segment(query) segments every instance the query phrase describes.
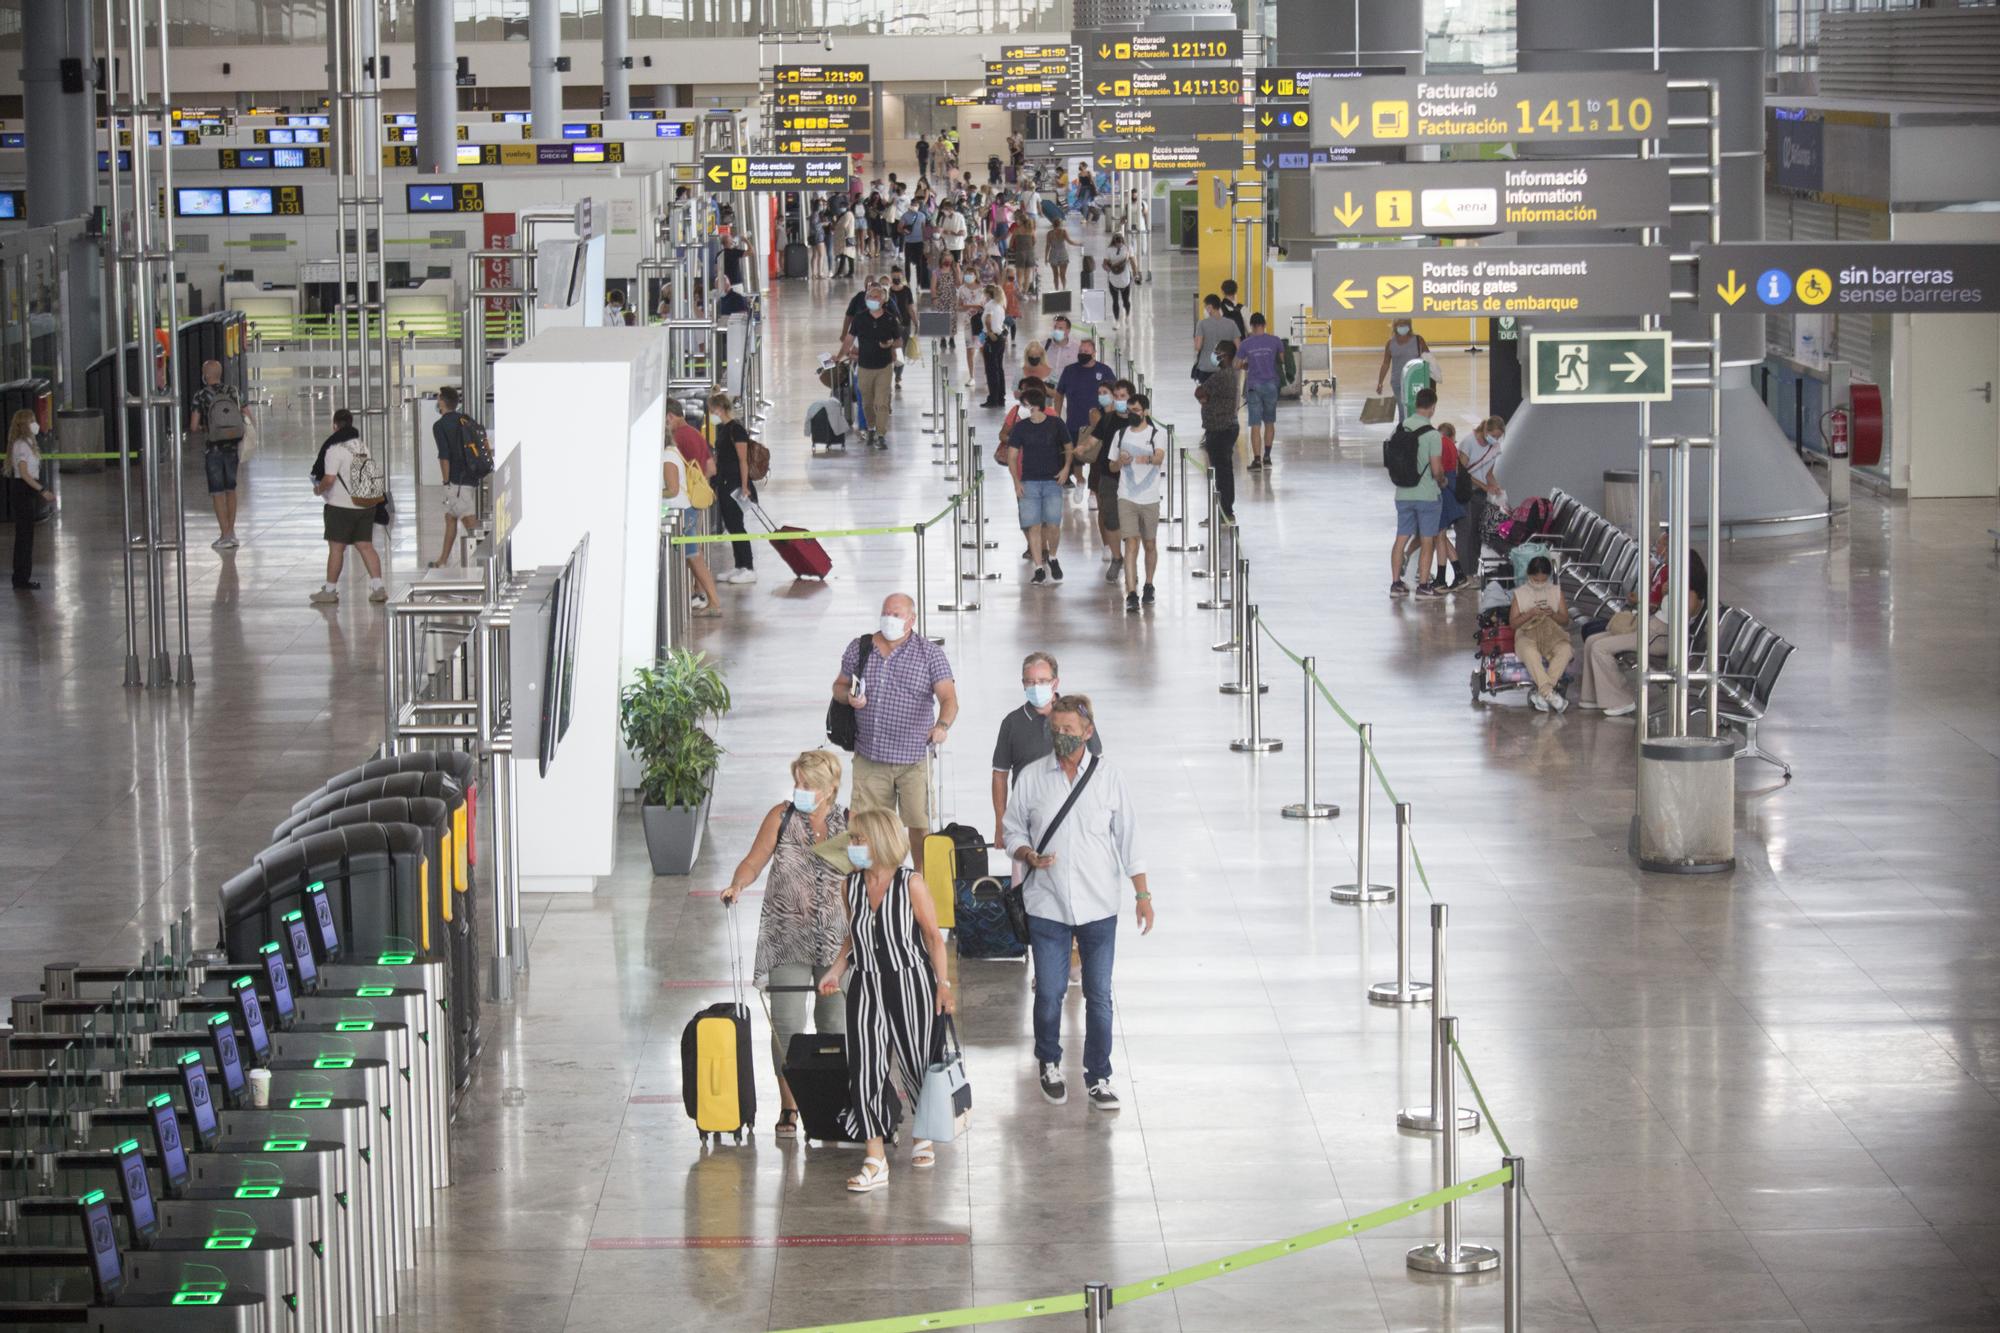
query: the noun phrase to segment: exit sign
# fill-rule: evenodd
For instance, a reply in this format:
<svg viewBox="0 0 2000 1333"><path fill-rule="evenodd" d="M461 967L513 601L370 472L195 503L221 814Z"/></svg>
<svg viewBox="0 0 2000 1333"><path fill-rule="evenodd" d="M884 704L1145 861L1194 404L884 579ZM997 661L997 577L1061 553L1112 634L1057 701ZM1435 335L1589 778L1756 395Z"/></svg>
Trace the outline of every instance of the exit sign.
<svg viewBox="0 0 2000 1333"><path fill-rule="evenodd" d="M1658 402L1672 399L1670 335L1667 331L1618 331L1604 332L1530 333L1529 342L1531 374L1529 401L1536 403L1591 402Z"/></svg>

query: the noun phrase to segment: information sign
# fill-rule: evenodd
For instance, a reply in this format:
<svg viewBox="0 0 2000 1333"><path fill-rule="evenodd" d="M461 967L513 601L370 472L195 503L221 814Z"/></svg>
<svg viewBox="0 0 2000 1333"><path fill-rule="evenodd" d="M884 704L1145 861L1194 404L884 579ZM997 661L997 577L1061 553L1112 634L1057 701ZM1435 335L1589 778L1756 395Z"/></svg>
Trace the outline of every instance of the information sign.
<svg viewBox="0 0 2000 1333"><path fill-rule="evenodd" d="M1313 81L1310 91L1311 129L1314 144L1430 144L1532 140L1634 140L1665 134L1667 82L1665 75L1620 70L1508 75L1389 76Z"/></svg>
<svg viewBox="0 0 2000 1333"><path fill-rule="evenodd" d="M1670 332L1629 331L1530 333L1528 338L1531 367L1529 401L1537 403L1586 402L1662 402L1672 399Z"/></svg>
<svg viewBox="0 0 2000 1333"><path fill-rule="evenodd" d="M438 184L410 184L406 186L406 199L407 211L413 213L435 213L439 212L476 213L484 212L483 185L479 182L458 181Z"/></svg>
<svg viewBox="0 0 2000 1333"><path fill-rule="evenodd" d="M1666 312L1670 289L1669 253L1665 248L1630 245L1317 249L1313 256L1315 314L1321 318L1382 318L1395 315L1426 316L1568 315L1633 316Z"/></svg>
<svg viewBox="0 0 2000 1333"><path fill-rule="evenodd" d="M1720 244L1700 246L1699 306L1704 313L1981 313L2000 310L2000 244L1960 243L1859 242L1851 243Z"/></svg>
<svg viewBox="0 0 2000 1333"><path fill-rule="evenodd" d="M1069 58L1077 53L1078 48L1072 45L1037 45L1003 47L1001 59L1005 61L1026 60L1059 60Z"/></svg>
<svg viewBox="0 0 2000 1333"><path fill-rule="evenodd" d="M843 190L849 187L849 158L843 154L806 154L802 155L717 155L704 157L702 176L706 188L711 192L805 190Z"/></svg>
<svg viewBox="0 0 2000 1333"><path fill-rule="evenodd" d="M1658 226L1668 222L1668 163L1663 159L1550 159L1515 162L1405 163L1330 167L1313 172L1313 233L1322 236L1392 233L1464 234L1528 228L1552 230Z"/></svg>
<svg viewBox="0 0 2000 1333"><path fill-rule="evenodd" d="M779 89L775 95L776 105L781 108L858 108L872 105L866 88L850 89L810 86L806 87L787 87Z"/></svg>

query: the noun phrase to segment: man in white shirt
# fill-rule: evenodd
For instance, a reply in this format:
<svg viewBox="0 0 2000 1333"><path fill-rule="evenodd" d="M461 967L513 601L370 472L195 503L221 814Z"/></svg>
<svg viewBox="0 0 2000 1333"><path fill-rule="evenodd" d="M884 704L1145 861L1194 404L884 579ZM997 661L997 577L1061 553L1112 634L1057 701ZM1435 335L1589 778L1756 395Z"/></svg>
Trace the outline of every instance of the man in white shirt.
<svg viewBox="0 0 2000 1333"><path fill-rule="evenodd" d="M1143 861L1137 850L1135 806L1121 772L1100 756L1087 755L1095 723L1089 698L1071 693L1055 699L1049 714L1054 754L1028 766L1021 774L1005 813L1002 837L1023 880L1034 968L1034 1052L1044 1099L1057 1105L1067 1101L1060 1034L1073 943L1080 955L1086 1011L1084 1070L1087 1097L1095 1109L1115 1112L1121 1105L1111 1085L1112 980L1121 880L1130 878L1136 898L1135 920L1142 934L1150 933L1155 917Z"/></svg>
<svg viewBox="0 0 2000 1333"><path fill-rule="evenodd" d="M1118 531L1122 536L1125 554L1123 568L1127 612L1135 614L1155 600L1154 581L1159 560L1157 537L1167 455L1168 433L1150 418L1150 399L1141 392L1129 396L1131 423L1116 437L1109 464L1118 475ZM1142 547L1146 561L1142 595L1139 585L1138 566Z"/></svg>
<svg viewBox="0 0 2000 1333"><path fill-rule="evenodd" d="M1052 385L1060 380L1063 371L1076 361L1078 353L1078 342L1072 333L1071 321L1068 316L1059 315L1054 318L1051 331L1044 343L1044 355L1049 368L1049 381Z"/></svg>
<svg viewBox="0 0 2000 1333"><path fill-rule="evenodd" d="M959 261L966 244L968 229L964 215L959 207L947 205L937 224L937 231L944 247L955 264Z"/></svg>

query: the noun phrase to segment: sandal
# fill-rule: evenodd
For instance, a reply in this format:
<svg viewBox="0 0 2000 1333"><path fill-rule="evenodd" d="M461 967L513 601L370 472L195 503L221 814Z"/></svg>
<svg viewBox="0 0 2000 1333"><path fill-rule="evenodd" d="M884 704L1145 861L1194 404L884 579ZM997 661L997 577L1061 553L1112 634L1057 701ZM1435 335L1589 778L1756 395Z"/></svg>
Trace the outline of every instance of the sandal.
<svg viewBox="0 0 2000 1333"><path fill-rule="evenodd" d="M885 1159L870 1156L865 1159L860 1172L846 1182L847 1191L859 1193L869 1192L886 1186L888 1173Z"/></svg>
<svg viewBox="0 0 2000 1333"><path fill-rule="evenodd" d="M798 1133L798 1110L794 1108L784 1108L781 1113L774 1127L774 1134L780 1138L796 1138Z"/></svg>
<svg viewBox="0 0 2000 1333"><path fill-rule="evenodd" d="M934 1146L931 1140L918 1139L914 1141L910 1164L918 1169L933 1167L937 1161Z"/></svg>

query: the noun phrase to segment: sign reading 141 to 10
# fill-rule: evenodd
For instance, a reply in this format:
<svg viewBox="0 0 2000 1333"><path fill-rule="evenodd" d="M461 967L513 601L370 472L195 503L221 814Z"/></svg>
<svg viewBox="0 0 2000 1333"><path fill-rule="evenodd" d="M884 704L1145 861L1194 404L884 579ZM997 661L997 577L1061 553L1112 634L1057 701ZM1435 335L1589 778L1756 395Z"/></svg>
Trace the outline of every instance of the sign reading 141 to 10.
<svg viewBox="0 0 2000 1333"><path fill-rule="evenodd" d="M843 154L705 156L702 160L702 177L705 187L712 192L811 189L846 189L849 183L850 160Z"/></svg>
<svg viewBox="0 0 2000 1333"><path fill-rule="evenodd" d="M1669 251L1663 247L1615 245L1344 249L1320 248L1313 253L1314 311L1319 318L1379 318L1397 315L1428 316L1572 315L1635 316L1666 311L1670 289Z"/></svg>
<svg viewBox="0 0 2000 1333"><path fill-rule="evenodd" d="M1492 76L1386 76L1314 81L1310 90L1313 143L1318 146L1345 144L1421 144L1539 140L1628 140L1662 136L1666 133L1667 78L1663 75L1615 70Z"/></svg>
<svg viewBox="0 0 2000 1333"><path fill-rule="evenodd" d="M1704 314L1763 313L1770 311L1841 313L1980 313L2000 310L2000 244L1892 242L1851 243L1724 244L1700 246L1699 306Z"/></svg>
<svg viewBox="0 0 2000 1333"><path fill-rule="evenodd" d="M1529 333L1531 374L1528 397L1534 403L1590 402L1664 402L1672 398L1670 332L1625 330L1606 332Z"/></svg>

